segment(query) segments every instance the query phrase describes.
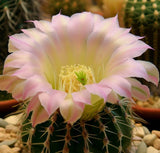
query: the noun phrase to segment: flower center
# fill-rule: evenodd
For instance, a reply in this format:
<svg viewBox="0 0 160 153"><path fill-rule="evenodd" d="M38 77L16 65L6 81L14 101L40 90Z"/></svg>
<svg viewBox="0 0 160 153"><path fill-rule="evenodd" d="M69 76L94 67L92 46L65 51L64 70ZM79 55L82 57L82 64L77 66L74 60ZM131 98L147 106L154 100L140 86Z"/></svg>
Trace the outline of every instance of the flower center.
<svg viewBox="0 0 160 153"><path fill-rule="evenodd" d="M74 92L79 91L84 88L84 85L94 83L95 81L93 71L91 68L83 65L77 64L73 65L70 65L62 66L60 71L59 78L59 90L66 91L64 92L70 93Z"/></svg>

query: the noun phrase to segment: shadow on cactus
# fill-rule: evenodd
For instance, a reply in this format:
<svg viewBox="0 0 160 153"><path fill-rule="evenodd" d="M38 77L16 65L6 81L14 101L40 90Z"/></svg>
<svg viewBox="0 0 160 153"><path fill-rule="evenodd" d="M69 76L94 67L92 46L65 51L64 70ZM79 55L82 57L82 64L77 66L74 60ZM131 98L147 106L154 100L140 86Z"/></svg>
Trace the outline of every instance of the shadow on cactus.
<svg viewBox="0 0 160 153"><path fill-rule="evenodd" d="M0 89L10 92L15 99L24 101L24 106L22 106L24 114L22 121L22 132L21 136L25 146L29 152L50 152L54 153L58 152L69 153L75 152L80 153L87 153L91 152L96 153L111 153L126 152L130 146L132 135L132 129L131 120L133 117L129 107L133 101L133 97L139 100L144 100L148 99L150 95L149 88L133 77L142 78L157 85L159 81L159 73L156 67L150 62L135 60L134 58L143 54L150 46L141 41L141 37L129 33L130 29L120 27L118 21L118 16L106 19L99 15L88 12L83 12L74 14L70 17L61 14L53 15L51 22L42 20L40 21L33 21L35 28L22 30L23 33L10 36L9 45L9 51L11 54L6 58L3 73L0 77Z"/></svg>

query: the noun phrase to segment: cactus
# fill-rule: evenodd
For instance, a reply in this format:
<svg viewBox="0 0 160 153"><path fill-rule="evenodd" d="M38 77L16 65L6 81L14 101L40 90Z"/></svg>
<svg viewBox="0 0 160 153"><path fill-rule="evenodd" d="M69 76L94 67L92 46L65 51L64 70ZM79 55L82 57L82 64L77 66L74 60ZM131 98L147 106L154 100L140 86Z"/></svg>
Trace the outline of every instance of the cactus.
<svg viewBox="0 0 160 153"><path fill-rule="evenodd" d="M132 27L132 28L131 32L137 35L144 36L144 41L152 47L154 48L154 52L153 50L150 50L145 53L140 57L138 59L146 60L151 62L155 64L160 71L160 46L158 42L159 42L160 36L160 15L159 17L160 11L160 0L126 0L126 3L124 8L123 23L125 27ZM159 88L154 88L156 87L149 84L147 85L150 86L152 94L156 95L160 95Z"/></svg>
<svg viewBox="0 0 160 153"><path fill-rule="evenodd" d="M68 15L69 16L75 13L82 12L82 11L86 11L89 4L91 3L90 0L80 0L82 1L76 0L62 0L64 1L56 0L42 0L42 4L41 7L43 12L51 16L59 13L60 12L65 15Z"/></svg>
<svg viewBox="0 0 160 153"><path fill-rule="evenodd" d="M22 131L21 136L22 134L22 140L25 147L28 152L33 153L38 153L42 152L49 153L55 153L59 152L68 153L91 153L89 152L98 153L115 153L126 152L130 145L132 136L132 131L131 118L132 116L130 110L130 102L125 99L119 102L119 105L115 104L106 103L106 105L103 110L103 111L94 116L93 120L87 121L80 120L73 124L73 125L65 123L63 119L58 110L51 117L47 122L37 125L34 129L32 126L29 117L23 122Z"/></svg>
<svg viewBox="0 0 160 153"><path fill-rule="evenodd" d="M144 41L155 49L155 51L151 51L151 50L145 53L141 58L153 62L158 68L160 71L160 59L159 61L160 56L159 51L160 51L160 47L158 44L159 39L160 37L159 32L160 34L160 28L159 23L160 25L160 19L159 15L160 11L160 0L127 0L126 3L124 10L124 23L125 27L132 27L132 31L131 32L137 35L145 36L144 39Z"/></svg>
<svg viewBox="0 0 160 153"><path fill-rule="evenodd" d="M20 29L25 28L31 27L32 26L24 21L38 19L38 4L36 1L32 0L0 0L0 34L1 32L0 39L0 65L2 66L6 57L8 54L8 36L13 34L15 33L19 33L20 31Z"/></svg>

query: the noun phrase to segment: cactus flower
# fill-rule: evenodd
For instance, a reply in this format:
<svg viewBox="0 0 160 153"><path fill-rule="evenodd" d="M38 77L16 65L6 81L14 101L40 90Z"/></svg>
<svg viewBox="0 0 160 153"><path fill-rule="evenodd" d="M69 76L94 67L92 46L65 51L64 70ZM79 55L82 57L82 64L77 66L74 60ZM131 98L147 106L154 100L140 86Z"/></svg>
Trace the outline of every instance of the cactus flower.
<svg viewBox="0 0 160 153"><path fill-rule="evenodd" d="M47 21L32 21L36 28L28 29L22 29L22 33L10 36L9 41L9 52L11 53L6 59L4 66L3 75L0 76L0 89L9 91L16 100L25 100L29 101L27 109L28 114L33 110L31 121L32 119L33 126L45 121L46 121L58 108L65 121L72 124L81 118L86 118L85 112L89 116L101 110L101 108L105 102L116 103L120 100L121 97L126 97L130 99L133 97L143 100L147 99L150 93L148 88L133 77L142 78L157 85L159 80L159 74L157 68L152 64L145 61L135 60L134 58L142 55L145 51L151 47L140 40L142 38L129 33L130 29L123 28L119 27L117 16L105 19L99 15L86 12L74 14L70 17L65 16L60 14L53 16L51 22Z"/></svg>

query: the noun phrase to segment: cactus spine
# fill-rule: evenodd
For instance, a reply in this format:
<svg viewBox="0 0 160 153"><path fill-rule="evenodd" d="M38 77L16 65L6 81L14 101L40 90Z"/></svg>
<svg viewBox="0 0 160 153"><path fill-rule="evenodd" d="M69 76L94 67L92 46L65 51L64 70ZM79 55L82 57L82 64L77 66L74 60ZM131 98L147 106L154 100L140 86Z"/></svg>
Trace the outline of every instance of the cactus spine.
<svg viewBox="0 0 160 153"><path fill-rule="evenodd" d="M123 100L119 102L119 105L107 103L102 112L98 113L92 120L88 121L79 120L73 125L65 123L63 119L58 110L54 114L47 122L37 125L34 129L31 125L29 117L23 122L22 129L22 140L26 150L29 150L29 153L61 153L91 153L89 152L98 153L117 153L126 152L130 145L132 136L132 130L131 119L132 117L128 100Z"/></svg>

